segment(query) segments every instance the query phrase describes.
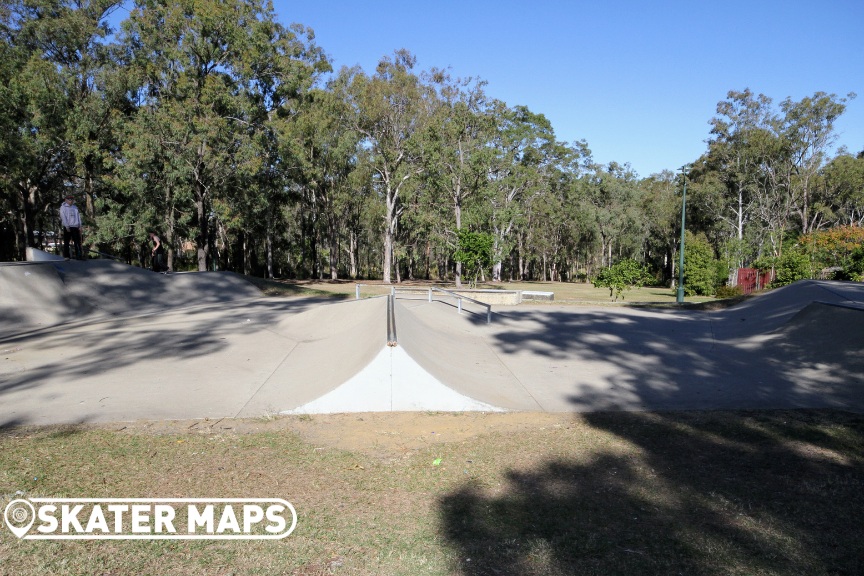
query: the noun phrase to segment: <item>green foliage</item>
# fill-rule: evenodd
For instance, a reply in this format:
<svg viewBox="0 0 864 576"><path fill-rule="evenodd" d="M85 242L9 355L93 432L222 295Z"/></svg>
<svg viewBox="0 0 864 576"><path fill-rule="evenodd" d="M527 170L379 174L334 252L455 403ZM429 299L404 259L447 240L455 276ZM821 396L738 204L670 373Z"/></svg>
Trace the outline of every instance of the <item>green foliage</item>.
<svg viewBox="0 0 864 576"><path fill-rule="evenodd" d="M840 280L847 280L859 282L864 282L864 245L854 250L843 262L842 270L835 275L835 279Z"/></svg>
<svg viewBox="0 0 864 576"><path fill-rule="evenodd" d="M810 259L804 250L798 246L785 251L780 258L777 259L774 267L775 273L775 278L771 286L780 286L787 285L800 280L812 278Z"/></svg>
<svg viewBox="0 0 864 576"><path fill-rule="evenodd" d="M743 295L743 289L739 286L732 286L724 285L717 288L716 293L716 297L720 299L725 299L737 297Z"/></svg>
<svg viewBox="0 0 864 576"><path fill-rule="evenodd" d="M810 255L814 268L818 270L825 268L845 265L844 263L855 250L864 244L864 227L856 226L840 226L826 230L820 230L801 236L798 241Z"/></svg>
<svg viewBox="0 0 864 576"><path fill-rule="evenodd" d="M615 302L626 291L634 287L640 287L652 281L653 277L645 267L633 259L625 259L617 262L610 267L602 270L592 281L595 287L610 288L610 296Z"/></svg>
<svg viewBox="0 0 864 576"><path fill-rule="evenodd" d="M466 229L458 230L458 245L455 257L457 261L462 262L465 274L469 279L470 286L476 286L477 280L481 272L490 268L492 264L493 254L494 237L490 234L482 232L474 232Z"/></svg>
<svg viewBox="0 0 864 576"><path fill-rule="evenodd" d="M690 296L697 295L703 295L710 296L715 294L718 283L717 263L712 246L704 234L695 235L687 230L685 238L685 253L684 282L685 294Z"/></svg>

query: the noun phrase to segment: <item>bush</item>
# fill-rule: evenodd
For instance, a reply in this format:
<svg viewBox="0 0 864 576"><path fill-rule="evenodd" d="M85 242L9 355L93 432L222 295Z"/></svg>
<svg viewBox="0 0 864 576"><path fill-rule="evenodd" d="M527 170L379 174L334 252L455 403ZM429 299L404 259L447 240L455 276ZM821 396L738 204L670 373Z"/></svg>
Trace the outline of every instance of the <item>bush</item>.
<svg viewBox="0 0 864 576"><path fill-rule="evenodd" d="M846 280L860 282L864 282L864 247L859 247L852 252L843 262L842 270L838 271L835 275L835 279L840 280Z"/></svg>
<svg viewBox="0 0 864 576"><path fill-rule="evenodd" d="M800 280L809 279L811 276L811 268L809 256L800 248L796 247L786 251L776 262L775 267L775 278L771 286L784 286Z"/></svg>
<svg viewBox="0 0 864 576"><path fill-rule="evenodd" d="M718 282L717 261L712 247L705 234L694 235L687 230L685 240L685 252L684 281L685 294L690 296L697 295L704 295L709 296L714 295Z"/></svg>
<svg viewBox="0 0 864 576"><path fill-rule="evenodd" d="M617 262L612 266L601 271L592 281L594 287L604 287L610 289L610 297L614 297L614 302L625 291L635 287L640 287L653 280L653 278L646 268L633 259L626 259Z"/></svg>
<svg viewBox="0 0 864 576"><path fill-rule="evenodd" d="M717 298L722 299L726 299L738 297L743 295L743 289L739 286L732 286L724 285L717 288L716 294Z"/></svg>
<svg viewBox="0 0 864 576"><path fill-rule="evenodd" d="M494 238L491 234L480 232L473 232L462 228L458 233L458 247L455 256L456 260L462 262L465 276L469 279L469 286L474 287L481 272L492 266Z"/></svg>

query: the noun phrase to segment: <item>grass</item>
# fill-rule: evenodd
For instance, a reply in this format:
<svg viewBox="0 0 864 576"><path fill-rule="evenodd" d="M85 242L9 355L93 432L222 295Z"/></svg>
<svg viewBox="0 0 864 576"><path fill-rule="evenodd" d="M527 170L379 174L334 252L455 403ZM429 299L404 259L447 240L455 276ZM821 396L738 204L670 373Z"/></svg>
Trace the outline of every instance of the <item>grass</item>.
<svg viewBox="0 0 864 576"><path fill-rule="evenodd" d="M264 422L164 423L154 426L13 428L0 431L0 508L15 497L283 497L297 508L299 523L293 535L279 541L20 541L0 527L0 574L189 574L396 575L733 574L798 575L861 574L864 566L864 417L843 412L786 411L782 412L622 413L576 415L516 414L411 414L408 426L391 426L387 415L280 417Z"/></svg>
<svg viewBox="0 0 864 576"><path fill-rule="evenodd" d="M479 283L477 289L537 291L550 291L555 294L553 304L630 305L676 305L676 293L672 288L654 287L635 288L624 293L622 298L615 302L607 289L595 287L589 283L540 282L504 282L500 283ZM354 298L356 294L356 287L359 283L361 298L390 294L391 287L404 288L422 288L433 286L449 289L455 289L454 283L418 280L406 281L399 284L385 284L379 280L364 280L352 281L348 280L326 281L304 280L267 280L249 277L248 279L268 295L275 296L329 296L341 298ZM692 306L717 301L710 297L695 296L685 298L685 303ZM532 304L543 304L543 301L532 301ZM467 284L463 284L463 288L467 288Z"/></svg>

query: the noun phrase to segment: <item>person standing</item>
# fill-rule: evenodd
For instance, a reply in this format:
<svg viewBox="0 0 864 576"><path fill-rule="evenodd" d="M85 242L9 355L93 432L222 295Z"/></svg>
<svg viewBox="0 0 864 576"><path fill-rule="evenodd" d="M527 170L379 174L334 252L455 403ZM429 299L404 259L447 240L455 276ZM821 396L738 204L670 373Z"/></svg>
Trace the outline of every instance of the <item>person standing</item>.
<svg viewBox="0 0 864 576"><path fill-rule="evenodd" d="M81 244L82 243L80 230L81 226L81 220L79 211L77 207L74 203L74 197L68 194L60 208L60 213L61 223L63 227L63 256L68 259L70 257L70 241L74 244L75 250L75 258L79 260L83 258Z"/></svg>
<svg viewBox="0 0 864 576"><path fill-rule="evenodd" d="M154 232L150 232L149 235L150 239L153 243L153 247L151 253L151 267L154 272L166 272L168 269L165 260L165 253L164 248L158 235Z"/></svg>

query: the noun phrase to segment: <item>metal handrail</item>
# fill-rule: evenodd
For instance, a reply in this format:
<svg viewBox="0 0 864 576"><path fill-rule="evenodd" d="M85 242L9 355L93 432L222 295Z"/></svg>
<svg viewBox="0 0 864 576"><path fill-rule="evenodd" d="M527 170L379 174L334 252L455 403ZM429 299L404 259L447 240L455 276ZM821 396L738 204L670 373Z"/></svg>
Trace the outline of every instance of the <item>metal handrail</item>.
<svg viewBox="0 0 864 576"><path fill-rule="evenodd" d="M395 295L392 294L388 296L387 309L387 347L393 347L397 346L397 340L395 318Z"/></svg>
<svg viewBox="0 0 864 576"><path fill-rule="evenodd" d="M416 287L401 287L391 286L390 297L394 302L397 291L410 292L415 292L426 291L428 295L428 303L433 301L432 295L433 291L441 292L457 300L458 313L462 314L463 308L462 303L463 299L486 308L486 316L487 324L491 323L491 305L487 303L441 288L435 287L422 288ZM360 287L364 285L357 283L355 286L355 299L360 300ZM392 306L392 302L388 304L388 314L390 311L389 306Z"/></svg>
<svg viewBox="0 0 864 576"><path fill-rule="evenodd" d="M434 287L430 287L426 289L428 293L428 302L433 302L432 295L433 291L442 292L457 300L458 313L462 314L463 309L462 304L463 299L486 308L486 316L487 324L491 323L491 305L469 297L442 288ZM396 287L391 287L391 294L395 297L397 289ZM417 288L408 288L407 291L417 291Z"/></svg>

